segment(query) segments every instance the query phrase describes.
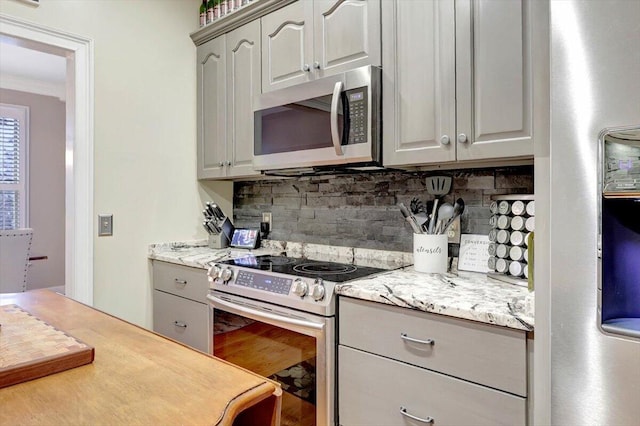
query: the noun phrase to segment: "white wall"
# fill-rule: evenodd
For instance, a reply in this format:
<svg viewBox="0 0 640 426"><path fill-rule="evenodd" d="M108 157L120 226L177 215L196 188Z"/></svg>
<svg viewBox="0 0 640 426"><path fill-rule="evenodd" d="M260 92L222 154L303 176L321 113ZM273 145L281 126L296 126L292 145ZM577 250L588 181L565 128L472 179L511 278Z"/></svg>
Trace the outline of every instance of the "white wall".
<svg viewBox="0 0 640 426"><path fill-rule="evenodd" d="M114 214L114 236L94 238L94 307L147 327L151 326L151 298L150 263L146 257L149 243L205 238L201 217L202 203L212 197L230 211L232 200L230 183L197 184L196 175L196 97L195 48L188 34L198 29L198 8L201 0L45 0L36 8L14 0L0 0L0 13L93 39L95 56L94 214Z"/></svg>

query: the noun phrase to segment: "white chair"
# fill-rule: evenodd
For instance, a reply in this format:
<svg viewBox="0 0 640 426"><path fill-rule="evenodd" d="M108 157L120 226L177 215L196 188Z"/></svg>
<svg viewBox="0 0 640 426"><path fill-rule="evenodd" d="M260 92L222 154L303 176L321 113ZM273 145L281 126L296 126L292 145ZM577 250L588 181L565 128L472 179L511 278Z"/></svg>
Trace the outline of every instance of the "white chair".
<svg viewBox="0 0 640 426"><path fill-rule="evenodd" d="M24 228L12 230L0 230L0 293L5 293L22 292L26 291L27 275L27 271L29 263L29 256L33 233L32 228Z"/></svg>

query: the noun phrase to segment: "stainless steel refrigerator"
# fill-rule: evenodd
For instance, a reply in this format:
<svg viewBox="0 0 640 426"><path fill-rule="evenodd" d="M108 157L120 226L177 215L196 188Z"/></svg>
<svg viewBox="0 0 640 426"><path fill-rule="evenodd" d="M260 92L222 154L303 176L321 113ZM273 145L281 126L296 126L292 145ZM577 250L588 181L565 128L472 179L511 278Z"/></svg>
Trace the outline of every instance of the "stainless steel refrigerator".
<svg viewBox="0 0 640 426"><path fill-rule="evenodd" d="M616 333L601 329L603 317L600 307L598 241L600 222L599 148L601 131L606 128L640 125L640 0L551 0L549 4L550 18L550 120L549 143L537 146L535 162L536 208L536 319L534 365L534 421L536 425L640 425L640 340L631 333ZM628 285L635 286L626 298L640 293L640 277L630 276ZM640 300L627 300L631 306L640 306ZM631 254L640 264L640 251ZM633 220L640 222L640 213Z"/></svg>

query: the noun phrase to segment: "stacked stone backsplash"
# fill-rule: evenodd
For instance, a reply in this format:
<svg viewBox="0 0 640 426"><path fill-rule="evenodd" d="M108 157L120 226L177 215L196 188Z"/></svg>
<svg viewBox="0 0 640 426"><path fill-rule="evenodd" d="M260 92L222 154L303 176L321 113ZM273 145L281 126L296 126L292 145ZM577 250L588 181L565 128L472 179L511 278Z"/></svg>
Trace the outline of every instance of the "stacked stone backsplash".
<svg viewBox="0 0 640 426"><path fill-rule="evenodd" d="M390 171L266 180L234 183L234 224L238 227L258 228L263 212L272 212L273 224L269 239L399 251L412 251L412 232L396 205L402 201L408 207L415 196L424 203L434 197L427 193L425 178L429 176L453 176L451 192L444 197L444 201L452 202L459 197L465 200L465 211L461 219L462 233L485 234L489 232L490 204L492 195L518 193L533 193L533 166L434 172L410 172Z"/></svg>

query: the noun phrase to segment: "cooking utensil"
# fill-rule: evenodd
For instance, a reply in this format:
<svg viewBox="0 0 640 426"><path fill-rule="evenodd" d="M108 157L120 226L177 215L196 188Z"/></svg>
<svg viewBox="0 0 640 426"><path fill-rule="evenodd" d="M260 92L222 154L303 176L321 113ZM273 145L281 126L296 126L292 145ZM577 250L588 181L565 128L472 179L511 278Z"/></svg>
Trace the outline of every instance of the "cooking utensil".
<svg viewBox="0 0 640 426"><path fill-rule="evenodd" d="M418 224L423 231L424 232L426 231L425 227L428 227L428 223L429 219L428 215L426 212L422 212L414 215Z"/></svg>
<svg viewBox="0 0 640 426"><path fill-rule="evenodd" d="M416 219L403 203L399 203L398 206L401 212L405 219L410 225L414 232L415 233L421 234L423 233L422 229L418 224Z"/></svg>
<svg viewBox="0 0 640 426"><path fill-rule="evenodd" d="M435 227L434 234L441 234L444 229L444 225L453 217L454 213L454 206L449 203L444 203L439 207L438 212L438 218L437 223Z"/></svg>
<svg viewBox="0 0 640 426"><path fill-rule="evenodd" d="M442 232L444 233L458 216L461 216L464 211L465 207L465 203L463 199L461 198L457 198L453 206L453 215L445 225Z"/></svg>
<svg viewBox="0 0 640 426"><path fill-rule="evenodd" d="M432 176L426 178L426 187L429 194L439 197L448 194L451 188L452 178L449 176Z"/></svg>
<svg viewBox="0 0 640 426"><path fill-rule="evenodd" d="M433 234L435 226L437 219L437 215L438 211L437 210L438 206L439 198L435 198L433 206L432 212L429 223L428 232L429 234Z"/></svg>
<svg viewBox="0 0 640 426"><path fill-rule="evenodd" d="M411 212L415 215L419 213L424 213L425 211L424 206L421 201L417 198L413 198L410 203L410 208Z"/></svg>

